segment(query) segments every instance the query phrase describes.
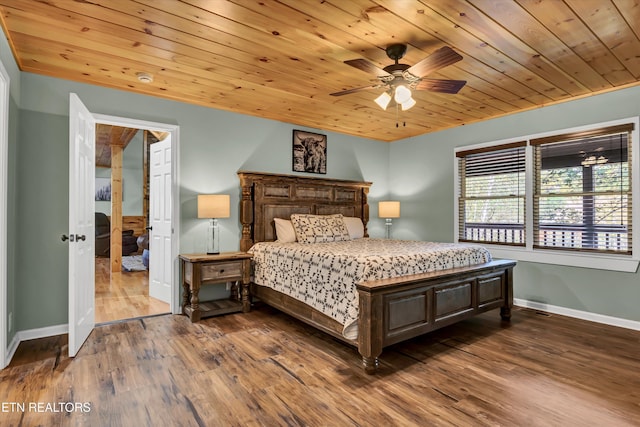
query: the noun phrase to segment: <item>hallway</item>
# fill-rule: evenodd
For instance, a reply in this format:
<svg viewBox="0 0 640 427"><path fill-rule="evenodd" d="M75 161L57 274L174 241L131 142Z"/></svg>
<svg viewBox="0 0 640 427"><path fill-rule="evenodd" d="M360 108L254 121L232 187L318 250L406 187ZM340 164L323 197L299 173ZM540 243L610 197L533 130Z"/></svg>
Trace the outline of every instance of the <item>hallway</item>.
<svg viewBox="0 0 640 427"><path fill-rule="evenodd" d="M97 257L95 271L95 320L96 324L151 315L161 314L171 312L168 304L154 298L149 297L149 275L148 271L123 272L110 275L109 266L109 258Z"/></svg>

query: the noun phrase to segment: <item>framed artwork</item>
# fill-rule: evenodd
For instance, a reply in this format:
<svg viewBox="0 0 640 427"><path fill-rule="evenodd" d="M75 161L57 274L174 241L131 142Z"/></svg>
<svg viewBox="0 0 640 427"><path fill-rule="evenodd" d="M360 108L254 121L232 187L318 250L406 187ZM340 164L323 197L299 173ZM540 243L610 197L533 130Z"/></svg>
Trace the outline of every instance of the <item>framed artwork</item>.
<svg viewBox="0 0 640 427"><path fill-rule="evenodd" d="M305 172L321 174L326 174L327 142L327 136L325 135L299 130L293 130L293 142L292 146L293 154L293 171L298 172Z"/></svg>
<svg viewBox="0 0 640 427"><path fill-rule="evenodd" d="M103 178L95 177L95 201L111 201L111 178Z"/></svg>

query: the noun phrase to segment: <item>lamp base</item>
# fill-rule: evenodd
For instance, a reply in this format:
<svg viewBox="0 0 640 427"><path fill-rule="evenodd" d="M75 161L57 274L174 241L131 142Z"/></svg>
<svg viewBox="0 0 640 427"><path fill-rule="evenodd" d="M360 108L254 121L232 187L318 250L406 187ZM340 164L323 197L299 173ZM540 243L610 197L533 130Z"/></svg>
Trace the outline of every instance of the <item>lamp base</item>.
<svg viewBox="0 0 640 427"><path fill-rule="evenodd" d="M388 218L387 218L385 222L386 232L386 239L390 239L391 235L392 219Z"/></svg>
<svg viewBox="0 0 640 427"><path fill-rule="evenodd" d="M207 249L206 251L207 255L215 255L220 253L219 246L219 229L217 219L210 219L207 236Z"/></svg>

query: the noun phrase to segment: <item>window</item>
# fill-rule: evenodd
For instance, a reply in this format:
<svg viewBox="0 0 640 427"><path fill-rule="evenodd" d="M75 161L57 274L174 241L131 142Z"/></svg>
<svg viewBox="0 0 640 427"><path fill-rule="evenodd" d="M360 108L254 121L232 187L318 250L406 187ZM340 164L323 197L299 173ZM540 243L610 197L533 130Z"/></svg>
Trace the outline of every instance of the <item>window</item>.
<svg viewBox="0 0 640 427"><path fill-rule="evenodd" d="M572 134L531 140L534 150L535 187L534 192L534 248L574 250L631 254L632 197L630 176L631 164L630 147L632 126L616 126L618 127L600 129L585 136Z"/></svg>
<svg viewBox="0 0 640 427"><path fill-rule="evenodd" d="M640 208L633 209L634 194L638 205L640 186L638 166L634 166L633 152L638 150L638 117L550 134L529 136L520 141L507 141L456 150L457 163L457 200L456 237L458 241L475 242L489 246L494 256L530 261L635 272L640 258L640 238L633 239L633 218L640 219Z"/></svg>
<svg viewBox="0 0 640 427"><path fill-rule="evenodd" d="M459 240L473 242L489 242L497 244L525 245L524 219L525 215L525 141L483 149L458 152L459 162L459 228Z"/></svg>

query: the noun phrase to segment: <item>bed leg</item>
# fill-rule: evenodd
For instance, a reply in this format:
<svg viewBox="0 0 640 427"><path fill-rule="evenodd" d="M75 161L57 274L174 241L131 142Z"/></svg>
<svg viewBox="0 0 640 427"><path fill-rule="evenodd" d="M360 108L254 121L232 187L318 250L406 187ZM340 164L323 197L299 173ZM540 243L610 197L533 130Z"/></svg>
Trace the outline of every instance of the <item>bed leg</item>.
<svg viewBox="0 0 640 427"><path fill-rule="evenodd" d="M362 361L363 366L366 373L372 375L370 374L374 374L379 366L379 361L377 357L367 357L363 356Z"/></svg>
<svg viewBox="0 0 640 427"><path fill-rule="evenodd" d="M500 310L500 315L503 321L509 321L511 317L511 311L513 304L513 267L505 269L505 279L504 300L504 304Z"/></svg>

